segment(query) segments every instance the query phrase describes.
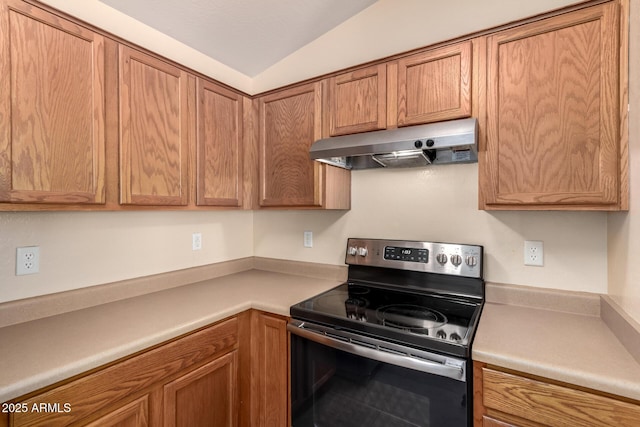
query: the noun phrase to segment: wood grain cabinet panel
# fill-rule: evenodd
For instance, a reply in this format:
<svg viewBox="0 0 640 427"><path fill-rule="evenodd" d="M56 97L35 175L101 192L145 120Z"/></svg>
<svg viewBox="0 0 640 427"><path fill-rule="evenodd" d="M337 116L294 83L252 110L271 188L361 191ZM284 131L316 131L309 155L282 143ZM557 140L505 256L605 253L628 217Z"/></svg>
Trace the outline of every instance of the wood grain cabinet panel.
<svg viewBox="0 0 640 427"><path fill-rule="evenodd" d="M405 126L461 118L471 116L471 95L472 49L471 42L468 41L405 57L398 60L397 73L397 126Z"/></svg>
<svg viewBox="0 0 640 427"><path fill-rule="evenodd" d="M532 378L513 372L505 372L474 362L474 380L480 383L474 385L474 398L480 400L474 403L476 426L506 427L511 426L568 426L595 427L606 426L627 427L637 426L640 419L640 404L573 387L569 385L549 382L541 378Z"/></svg>
<svg viewBox="0 0 640 427"><path fill-rule="evenodd" d="M242 148L243 110L243 97L238 94L206 80L198 78L197 87L198 99L197 174L197 204L212 206L241 206L242 200L243 152Z"/></svg>
<svg viewBox="0 0 640 427"><path fill-rule="evenodd" d="M30 408L35 404L42 402L51 402L70 403L71 412L24 412L11 414L10 426L21 426L84 425L86 420L107 415L103 422L122 416L126 419L140 417L144 407L135 406L125 409L130 400L141 396L152 395L154 390L164 384L189 373L193 369L237 348L238 336L238 322L236 318L231 318L110 366L39 394L20 400ZM149 400L149 408L162 408L162 395L156 401ZM154 419L150 416L148 420Z"/></svg>
<svg viewBox="0 0 640 427"><path fill-rule="evenodd" d="M289 356L286 325L287 327L287 319L281 317L257 311L253 312L254 319L252 329L253 339L256 346L253 355L254 371L257 375L257 381L256 394L258 415L251 425L258 427L277 427L289 425L288 420L288 410L289 390L288 386Z"/></svg>
<svg viewBox="0 0 640 427"><path fill-rule="evenodd" d="M232 351L193 371L189 372L164 386L164 400L163 404L164 412L164 427L188 427L195 426L228 427L237 426L238 389L236 385L237 371L237 351Z"/></svg>
<svg viewBox="0 0 640 427"><path fill-rule="evenodd" d="M194 78L179 68L146 54L120 44L119 57L120 109L120 175L121 203L137 205L186 205L188 201L188 163L190 139L195 131L191 125L189 106L189 87Z"/></svg>
<svg viewBox="0 0 640 427"><path fill-rule="evenodd" d="M98 204L105 202L105 147L104 38L80 26L21 1L5 0L0 5L0 109L0 201L27 203Z"/></svg>
<svg viewBox="0 0 640 427"><path fill-rule="evenodd" d="M621 205L621 168L626 168L625 159L621 159L619 96L620 75L619 60L619 8L617 2L610 2L509 29L489 36L487 42L487 130L486 155L481 157L480 170L481 208L566 208L619 209Z"/></svg>
<svg viewBox="0 0 640 427"><path fill-rule="evenodd" d="M108 413L97 420L86 425L86 427L145 427L149 425L149 395L145 395L133 401L117 408Z"/></svg>
<svg viewBox="0 0 640 427"><path fill-rule="evenodd" d="M314 141L321 138L322 124L322 83L312 83L277 92L263 97L259 101L259 122L260 134L259 139L260 161L260 205L264 207L311 207L333 209L348 209L350 205L350 171L312 161L309 156L309 149Z"/></svg>
<svg viewBox="0 0 640 427"><path fill-rule="evenodd" d="M308 152L312 143L321 137L321 85L317 82L268 95L260 99L261 206L321 206L320 194L317 190L322 179L322 164L310 160Z"/></svg>
<svg viewBox="0 0 640 427"><path fill-rule="evenodd" d="M335 136L382 129L386 129L387 99L386 64L379 64L329 78L327 88L327 100L324 110L328 116L324 123L329 125L329 129L325 136Z"/></svg>

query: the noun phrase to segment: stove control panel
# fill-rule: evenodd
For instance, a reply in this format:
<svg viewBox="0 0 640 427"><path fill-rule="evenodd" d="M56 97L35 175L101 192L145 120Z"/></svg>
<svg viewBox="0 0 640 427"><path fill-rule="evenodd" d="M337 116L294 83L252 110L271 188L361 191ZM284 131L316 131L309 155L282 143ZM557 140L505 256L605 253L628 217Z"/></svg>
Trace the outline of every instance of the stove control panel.
<svg viewBox="0 0 640 427"><path fill-rule="evenodd" d="M412 248L389 246L385 246L383 255L384 259L389 260L397 260L402 261L413 262L428 263L428 250L424 248Z"/></svg>
<svg viewBox="0 0 640 427"><path fill-rule="evenodd" d="M444 243L417 241L406 241L375 239L360 239L350 238L348 240L345 263L352 265L362 265L452 275L478 278L482 278L483 252L483 246L473 245Z"/></svg>

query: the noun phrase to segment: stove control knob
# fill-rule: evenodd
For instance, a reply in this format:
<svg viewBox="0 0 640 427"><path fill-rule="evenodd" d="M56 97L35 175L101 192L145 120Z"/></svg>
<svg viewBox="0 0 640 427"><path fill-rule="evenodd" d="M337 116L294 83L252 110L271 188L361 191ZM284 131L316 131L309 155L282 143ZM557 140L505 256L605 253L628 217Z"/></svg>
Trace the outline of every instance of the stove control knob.
<svg viewBox="0 0 640 427"><path fill-rule="evenodd" d="M436 259L439 264L443 265L447 263L447 255L443 253L440 253L436 255Z"/></svg>
<svg viewBox="0 0 640 427"><path fill-rule="evenodd" d="M455 342L460 342L461 340L461 336L454 332L450 336L450 340L454 341Z"/></svg>
<svg viewBox="0 0 640 427"><path fill-rule="evenodd" d="M462 259L460 255L455 254L450 256L450 260L453 265L457 267L458 266L462 263Z"/></svg>
<svg viewBox="0 0 640 427"><path fill-rule="evenodd" d="M348 249L348 255L353 256L355 256L357 253L357 248L352 246L351 245Z"/></svg>
<svg viewBox="0 0 640 427"><path fill-rule="evenodd" d="M466 257L465 262L467 266L472 267L476 266L478 261L477 262L477 257L472 255L470 255Z"/></svg>
<svg viewBox="0 0 640 427"><path fill-rule="evenodd" d="M368 253L368 251L366 247L360 247L356 250L358 251L358 255L362 256L360 257L365 257Z"/></svg>
<svg viewBox="0 0 640 427"><path fill-rule="evenodd" d="M446 339L447 337L447 336L446 332L442 330L438 330L436 334L438 339Z"/></svg>

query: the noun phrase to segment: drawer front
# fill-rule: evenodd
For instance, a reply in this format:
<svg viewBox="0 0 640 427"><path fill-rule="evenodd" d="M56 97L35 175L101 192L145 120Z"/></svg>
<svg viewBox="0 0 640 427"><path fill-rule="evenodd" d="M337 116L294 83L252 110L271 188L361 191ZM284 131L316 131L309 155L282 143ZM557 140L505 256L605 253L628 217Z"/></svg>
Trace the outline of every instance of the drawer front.
<svg viewBox="0 0 640 427"><path fill-rule="evenodd" d="M587 392L485 368L483 368L483 403L485 407L546 425L571 427L580 426L637 426L640 419L640 406Z"/></svg>

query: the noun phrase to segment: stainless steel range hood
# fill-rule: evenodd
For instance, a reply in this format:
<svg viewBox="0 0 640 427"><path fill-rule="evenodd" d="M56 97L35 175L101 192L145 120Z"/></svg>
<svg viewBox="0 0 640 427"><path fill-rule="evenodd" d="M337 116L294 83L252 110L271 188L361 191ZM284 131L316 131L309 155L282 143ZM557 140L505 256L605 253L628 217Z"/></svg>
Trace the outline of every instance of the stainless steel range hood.
<svg viewBox="0 0 640 427"><path fill-rule="evenodd" d="M358 169L426 166L430 164L459 163L477 162L477 120L473 118L464 119L379 131L327 138L316 141L311 147L310 152L311 159L348 169Z"/></svg>

